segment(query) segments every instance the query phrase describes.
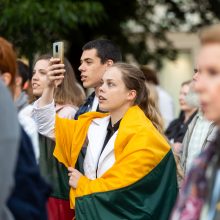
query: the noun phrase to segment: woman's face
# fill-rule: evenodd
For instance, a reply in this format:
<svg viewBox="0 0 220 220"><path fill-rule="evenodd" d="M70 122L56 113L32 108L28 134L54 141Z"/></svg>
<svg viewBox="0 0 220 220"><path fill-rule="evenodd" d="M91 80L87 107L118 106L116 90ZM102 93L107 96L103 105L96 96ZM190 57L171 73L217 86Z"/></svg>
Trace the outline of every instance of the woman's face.
<svg viewBox="0 0 220 220"><path fill-rule="evenodd" d="M121 109L124 109L125 106L129 106L129 105L133 100L135 98L131 92L126 87L122 79L122 74L120 70L116 67L110 67L105 72L101 81L101 86L99 89L99 105L100 109L110 112L117 111Z"/></svg>
<svg viewBox="0 0 220 220"><path fill-rule="evenodd" d="M32 81L33 96L39 96L37 97L41 96L46 85L46 79L47 69L49 65L49 60L40 60L38 61L37 61L34 67Z"/></svg>
<svg viewBox="0 0 220 220"><path fill-rule="evenodd" d="M196 72L194 76L195 84L195 90L199 93L200 97L201 110L203 111L204 115L208 120L213 121L220 125L220 43L215 43L217 44L210 44L203 46L198 57Z"/></svg>
<svg viewBox="0 0 220 220"><path fill-rule="evenodd" d="M189 111L193 108L189 106L186 102L186 96L188 93L190 88L189 85L183 85L180 90L179 99L180 109L185 112L185 111Z"/></svg>

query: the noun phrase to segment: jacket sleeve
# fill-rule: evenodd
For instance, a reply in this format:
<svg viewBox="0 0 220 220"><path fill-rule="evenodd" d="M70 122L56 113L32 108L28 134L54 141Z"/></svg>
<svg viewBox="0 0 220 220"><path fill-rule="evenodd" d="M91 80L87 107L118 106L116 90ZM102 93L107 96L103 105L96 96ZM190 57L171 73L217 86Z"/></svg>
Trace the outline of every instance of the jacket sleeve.
<svg viewBox="0 0 220 220"><path fill-rule="evenodd" d="M55 116L56 113L55 108L54 99L53 102L47 105L42 107L38 107L39 98L33 105L33 109L32 116L36 124L37 124L38 132L43 135L52 139L56 138L55 137L54 134Z"/></svg>

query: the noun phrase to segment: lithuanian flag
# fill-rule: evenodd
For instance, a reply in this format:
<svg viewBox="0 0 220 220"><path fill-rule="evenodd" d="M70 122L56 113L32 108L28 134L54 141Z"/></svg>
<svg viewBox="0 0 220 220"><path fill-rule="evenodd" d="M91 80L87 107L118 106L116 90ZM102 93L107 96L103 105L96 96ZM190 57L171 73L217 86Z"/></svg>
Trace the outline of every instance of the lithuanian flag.
<svg viewBox="0 0 220 220"><path fill-rule="evenodd" d="M71 206L75 206L76 220L114 220L118 219L147 220L164 220L168 219L171 211L176 199L177 193L176 167L173 155L170 147L165 139L156 129L138 106L134 106L128 110L121 121L114 147L115 159L115 164L100 177L94 180L89 180L86 176L82 176L79 181L76 190L71 188L70 192ZM55 157L67 167L71 166L75 167L78 158L82 147L86 139L87 132L92 119L106 117L106 114L94 112L83 114L77 121L72 120L56 118L55 133L56 131L56 147L54 153Z"/></svg>

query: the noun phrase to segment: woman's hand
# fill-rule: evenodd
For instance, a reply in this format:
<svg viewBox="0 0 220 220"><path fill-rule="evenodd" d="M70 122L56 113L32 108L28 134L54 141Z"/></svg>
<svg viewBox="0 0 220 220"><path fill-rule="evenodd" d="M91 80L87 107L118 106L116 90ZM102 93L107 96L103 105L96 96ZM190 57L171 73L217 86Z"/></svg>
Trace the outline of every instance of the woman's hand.
<svg viewBox="0 0 220 220"><path fill-rule="evenodd" d="M79 171L71 167L68 168L69 173L68 176L70 177L69 180L69 185L74 188L76 188L79 180L81 176L83 176Z"/></svg>
<svg viewBox="0 0 220 220"><path fill-rule="evenodd" d="M48 87L55 87L55 88L62 83L64 77L65 69L65 65L60 63L60 59L56 58L51 58L49 62L49 65L47 71L47 83Z"/></svg>
<svg viewBox="0 0 220 220"><path fill-rule="evenodd" d="M49 104L53 101L54 94L54 90L57 86L61 84L63 80L65 71L65 65L60 63L60 59L56 58L51 58L49 62L49 65L47 69L46 80L46 84L43 91L41 98L38 103L38 107L42 107Z"/></svg>

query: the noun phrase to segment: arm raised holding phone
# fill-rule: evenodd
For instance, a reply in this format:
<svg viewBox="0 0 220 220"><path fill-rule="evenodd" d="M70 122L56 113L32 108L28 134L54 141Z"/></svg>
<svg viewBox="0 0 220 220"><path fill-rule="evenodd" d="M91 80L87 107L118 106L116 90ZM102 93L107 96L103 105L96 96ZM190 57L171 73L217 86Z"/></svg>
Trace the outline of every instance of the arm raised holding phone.
<svg viewBox="0 0 220 220"><path fill-rule="evenodd" d="M61 83L64 78L65 68L64 64L60 63L60 59L58 58L51 58L49 62L49 65L47 71L47 82L42 95L38 103L38 107L42 107L51 103L53 100L54 91L57 86L61 84Z"/></svg>
<svg viewBox="0 0 220 220"><path fill-rule="evenodd" d="M56 112L55 108L54 97L54 92L56 87L61 84L64 78L65 68L64 64L60 64L60 59L56 58L51 58L49 62L49 65L46 72L46 81L45 86L43 90L42 96L34 103L34 107L32 115L36 123L37 123L38 131L41 134L52 139L55 139L54 131L55 119Z"/></svg>
<svg viewBox="0 0 220 220"><path fill-rule="evenodd" d="M50 59L49 64L47 71L47 81L46 86L43 92L41 99L39 100L38 107L42 107L46 105L51 103L53 100L54 93L54 89L62 83L64 76L65 71L64 60L64 42L60 41L58 42L54 42L53 45L53 58Z"/></svg>

